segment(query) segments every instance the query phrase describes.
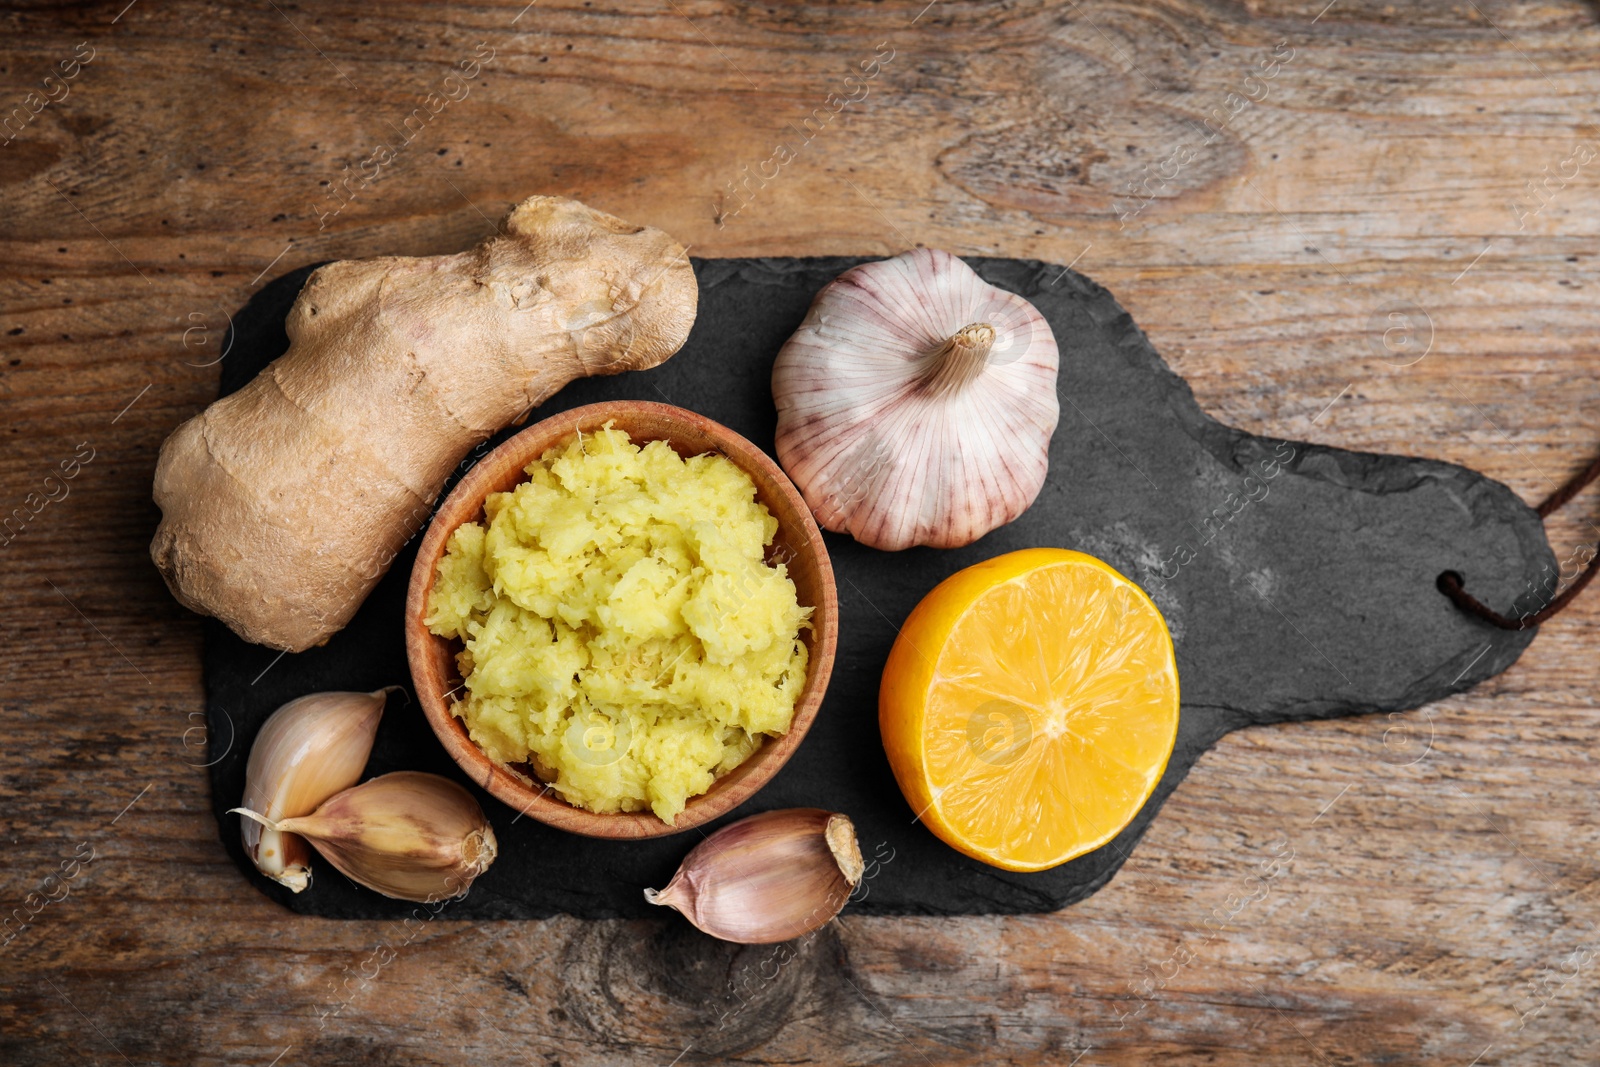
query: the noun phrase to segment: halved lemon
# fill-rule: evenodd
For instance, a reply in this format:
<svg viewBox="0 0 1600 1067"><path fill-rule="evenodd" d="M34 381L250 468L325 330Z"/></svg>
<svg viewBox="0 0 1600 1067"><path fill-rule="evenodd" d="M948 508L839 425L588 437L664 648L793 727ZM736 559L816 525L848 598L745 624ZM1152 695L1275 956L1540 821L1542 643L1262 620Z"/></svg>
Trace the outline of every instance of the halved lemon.
<svg viewBox="0 0 1600 1067"><path fill-rule="evenodd" d="M1179 717L1179 687L1173 645L1163 616L1142 590L1102 560L1068 549L1040 548L1013 552L962 570L935 587L909 615L888 658L880 687L880 730L898 785L921 821L943 841L969 856L1009 871L1049 869L1105 844L1129 823L1154 791L1174 747Z"/></svg>

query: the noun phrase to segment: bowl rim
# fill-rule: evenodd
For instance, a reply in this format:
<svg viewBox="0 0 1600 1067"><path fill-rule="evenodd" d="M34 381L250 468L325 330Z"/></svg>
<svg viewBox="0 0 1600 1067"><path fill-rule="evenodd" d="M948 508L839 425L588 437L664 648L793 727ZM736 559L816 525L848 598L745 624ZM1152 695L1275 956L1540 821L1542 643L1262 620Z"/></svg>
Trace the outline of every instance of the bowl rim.
<svg viewBox="0 0 1600 1067"><path fill-rule="evenodd" d="M412 567L405 608L404 635L413 687L431 728L451 757L474 782L508 806L547 825L585 836L613 839L641 839L679 834L714 820L750 798L781 769L805 737L820 708L831 674L837 642L837 590L831 561L818 526L800 491L767 453L732 429L687 409L651 401L613 400L580 406L550 416L518 432L480 459L434 509ZM520 474L513 485L526 481L525 467L543 451L573 433L600 428L607 420L643 414L679 424L716 443L716 449L748 473L762 495L764 481L785 498L799 519L805 543L795 551L810 552L820 576L820 603L815 604L806 678L787 733L766 739L742 764L717 779L707 792L691 797L672 825L649 812L594 813L567 803L546 786L489 757L468 737L464 723L453 715L445 699L445 686L455 671L449 640L432 634L423 623L438 564L451 532L480 514L485 499L513 466Z"/></svg>

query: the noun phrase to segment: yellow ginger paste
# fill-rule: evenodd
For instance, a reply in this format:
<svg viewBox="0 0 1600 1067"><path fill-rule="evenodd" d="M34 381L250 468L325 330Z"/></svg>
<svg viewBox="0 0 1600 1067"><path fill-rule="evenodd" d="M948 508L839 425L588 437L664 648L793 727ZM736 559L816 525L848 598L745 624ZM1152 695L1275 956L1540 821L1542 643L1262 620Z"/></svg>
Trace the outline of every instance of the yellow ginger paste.
<svg viewBox="0 0 1600 1067"><path fill-rule="evenodd" d="M651 810L666 822L754 751L763 736L787 732L805 679L808 653L798 634L813 609L801 607L785 566L763 561L779 523L757 499L752 479L725 456L707 454L683 460L665 441L637 446L611 425L554 446L526 469L530 480L486 499L486 525L466 523L453 532L437 571L426 623L433 633L464 642L457 660L466 686L453 707L477 745L496 761L530 764L566 801L595 812Z"/></svg>

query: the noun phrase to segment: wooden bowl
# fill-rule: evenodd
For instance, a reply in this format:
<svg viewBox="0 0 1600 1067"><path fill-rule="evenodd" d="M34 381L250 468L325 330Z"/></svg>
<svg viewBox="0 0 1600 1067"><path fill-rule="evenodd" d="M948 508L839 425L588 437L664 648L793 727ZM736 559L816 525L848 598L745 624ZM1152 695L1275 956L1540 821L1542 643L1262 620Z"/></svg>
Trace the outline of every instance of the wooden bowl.
<svg viewBox="0 0 1600 1067"><path fill-rule="evenodd" d="M780 769L803 739L821 704L834 660L837 625L837 597L830 559L816 524L800 493L772 459L734 431L682 408L650 402L612 401L569 410L523 430L483 458L441 503L420 546L409 585L405 625L407 652L415 688L429 723L448 752L473 779L497 799L535 819L564 830L593 837L633 839L670 835L704 824L747 800ZM425 625L426 606L449 535L463 523L482 520L485 497L526 480L525 467L551 447L578 431L598 430L608 420L638 443L664 439L683 457L718 451L751 475L759 499L780 523L768 556L785 559L801 605L814 607L810 629L801 633L809 648L808 672L788 733L765 740L744 763L716 780L708 792L692 798L671 825L649 812L598 814L570 805L536 778L531 767L506 765L488 757L469 737L464 723L452 714L446 696L462 684L454 659L461 643L433 635Z"/></svg>

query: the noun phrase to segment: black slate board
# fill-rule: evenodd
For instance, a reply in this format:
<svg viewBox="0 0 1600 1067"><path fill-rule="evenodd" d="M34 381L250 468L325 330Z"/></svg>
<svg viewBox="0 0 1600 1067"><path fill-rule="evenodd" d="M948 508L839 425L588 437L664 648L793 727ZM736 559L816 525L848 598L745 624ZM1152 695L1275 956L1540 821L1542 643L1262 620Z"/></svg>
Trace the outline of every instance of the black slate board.
<svg viewBox="0 0 1600 1067"><path fill-rule="evenodd" d="M971 259L986 280L1030 298L1052 325L1061 347L1060 414L1044 492L1022 519L961 550L882 553L829 534L841 605L838 657L827 699L808 738L780 775L728 819L774 808L820 805L855 819L872 876L852 911L869 914L1023 913L1054 910L1084 898L1109 880L1178 782L1213 741L1241 726L1405 709L1469 688L1513 664L1534 633L1497 631L1458 613L1433 585L1442 569L1458 570L1476 595L1501 608L1539 592L1555 561L1537 516L1506 487L1460 466L1257 438L1210 420L1108 291L1061 266L1003 259ZM1176 642L1183 700L1177 748L1155 796L1114 843L1049 872L1012 875L952 852L914 821L890 774L876 731L876 685L897 626L927 590L957 569L1013 549L1039 545L1075 548L1100 556L1143 585L1164 611ZM264 893L297 911L346 918L399 916L415 909L356 887L319 860L312 889L297 896L259 877L244 859L231 807L240 800L249 743L271 710L304 692L409 683L400 622L415 540L347 629L321 648L288 657L244 642L209 620L205 657L215 811L228 852ZM655 370L573 383L535 413L535 419L603 399L628 398L676 403L722 422L770 451L776 421L768 381L773 358L823 284L861 259L697 259L702 298L698 320L683 351ZM644 842L599 842L548 829L478 792L502 845L500 859L466 896L441 913L452 918L627 917L663 914L643 901L643 888L663 885L700 832ZM271 282L237 317L223 369L223 392L235 390L287 347L282 321L311 267ZM413 702L395 700L383 722L368 773L410 768L444 773L474 788L445 755Z"/></svg>

